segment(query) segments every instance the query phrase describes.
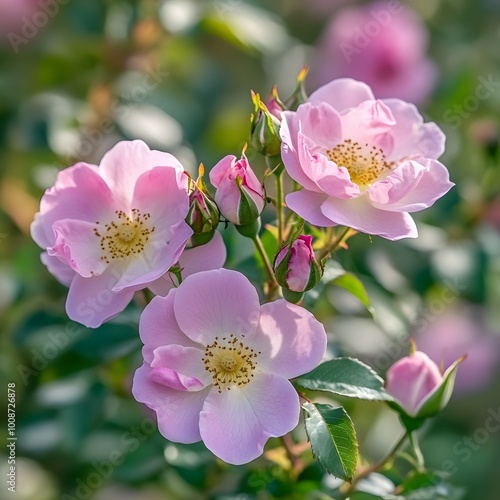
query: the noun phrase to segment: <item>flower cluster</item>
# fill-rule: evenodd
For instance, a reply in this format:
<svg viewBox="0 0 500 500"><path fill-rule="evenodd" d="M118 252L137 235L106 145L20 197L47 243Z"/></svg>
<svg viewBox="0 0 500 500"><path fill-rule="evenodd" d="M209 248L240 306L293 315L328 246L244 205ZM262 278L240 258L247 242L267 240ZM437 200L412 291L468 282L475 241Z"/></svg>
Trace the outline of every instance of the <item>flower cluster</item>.
<svg viewBox="0 0 500 500"><path fill-rule="evenodd" d="M411 213L429 207L452 187L446 167L437 160L444 151L444 135L435 123L426 123L413 105L396 99L377 100L367 84L349 79L335 80L306 97L303 89L304 71L299 76L296 91L283 103L275 87L266 105L253 93L254 112L251 118L250 144L268 160L263 175L251 166L244 149L239 159L232 154L221 159L208 173L215 194L203 180L204 166L195 181L173 155L152 150L142 141L120 142L106 154L98 166L80 162L60 172L54 186L45 192L31 228L33 238L44 251L41 259L51 273L69 289L65 308L70 318L94 329L123 311L137 294L155 295L142 312L139 327L144 362L134 376L132 394L156 413L160 432L172 442L191 443L202 440L210 451L228 463L242 464L261 456L268 438L284 436L299 424L300 395L289 380L316 369L326 352L327 336L324 327L303 304L305 294L323 281L325 261L357 231L394 240L418 235ZM409 361L402 361L389 372L385 397L407 420L425 418L446 402L439 389L450 383L451 374L442 376L424 355L415 353ZM230 224L254 242L264 280L257 288L239 271L223 269L227 251L219 223ZM266 246L261 239L261 213L276 208L276 225L266 225ZM276 195L265 187L266 179L276 179Z"/></svg>

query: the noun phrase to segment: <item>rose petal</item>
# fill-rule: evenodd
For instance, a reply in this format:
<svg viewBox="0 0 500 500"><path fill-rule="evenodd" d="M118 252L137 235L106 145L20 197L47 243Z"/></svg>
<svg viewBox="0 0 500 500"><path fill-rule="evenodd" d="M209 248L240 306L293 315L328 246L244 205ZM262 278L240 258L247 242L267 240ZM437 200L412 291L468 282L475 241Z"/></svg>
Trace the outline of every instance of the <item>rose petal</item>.
<svg viewBox="0 0 500 500"><path fill-rule="evenodd" d="M312 370L320 363L325 353L327 337L323 325L307 310L283 300L279 300L262 305L258 330L253 340L252 348L261 352L258 358L258 366L260 370L276 373L288 379L296 377Z"/></svg>
<svg viewBox="0 0 500 500"><path fill-rule="evenodd" d="M288 208L296 213L301 217L311 224L321 227L329 227L337 225L321 212L321 207L328 198L328 195L320 193L316 193L303 189L289 194L288 194L285 199Z"/></svg>
<svg viewBox="0 0 500 500"><path fill-rule="evenodd" d="M364 83L348 78L343 78L332 81L320 88L311 94L309 98L310 103L315 103L326 102L339 112L358 106L362 102L375 99L374 95L369 86Z"/></svg>
<svg viewBox="0 0 500 500"><path fill-rule="evenodd" d="M424 123L423 118L414 105L398 99L384 99L383 101L391 110L396 122L396 126L392 129L391 134L394 140L394 148L391 154L388 158L389 161L400 161L406 158L415 156L426 157L436 159L442 155L445 149L445 145L446 137L439 127L433 122Z"/></svg>
<svg viewBox="0 0 500 500"><path fill-rule="evenodd" d="M145 308L141 315L139 325L139 333L144 346L142 350L142 354L146 362L151 363L153 359L153 351L157 348L161 346L173 344L189 347L194 347L199 346L186 336L179 327L175 318L174 311L174 296L177 290L173 290L165 297L155 297Z"/></svg>
<svg viewBox="0 0 500 500"><path fill-rule="evenodd" d="M81 277L80 275L76 274L71 283L66 302L66 311L69 318L91 328L96 328L119 313L124 310L133 297L133 291L112 292L111 289L117 280L116 269L109 267L101 275L88 278Z"/></svg>
<svg viewBox="0 0 500 500"><path fill-rule="evenodd" d="M201 439L199 428L199 415L206 397L210 389L206 389L199 391L180 391L169 388L150 380L149 375L152 368L145 362L135 373L133 381L132 393L136 400L145 404L156 412L159 430L166 439L176 442L187 444L196 442Z"/></svg>
<svg viewBox="0 0 500 500"><path fill-rule="evenodd" d="M297 426L299 419L300 405L297 393L289 381L282 377L271 373L259 373L250 383L239 389L218 393L215 389L211 390L205 401L200 417L200 432L205 445L217 456L226 462L236 465L247 463L261 455L265 444L270 437L282 436Z"/></svg>
<svg viewBox="0 0 500 500"><path fill-rule="evenodd" d="M223 269L200 272L188 277L176 291L174 303L175 316L182 331L194 341L207 345L211 344L216 336L222 336L251 337L255 332L258 320L260 307L258 294L256 290L244 275L234 271Z"/></svg>
<svg viewBox="0 0 500 500"><path fill-rule="evenodd" d="M417 237L417 229L415 223L409 214L404 212L393 212L380 210L374 207L370 204L365 196L347 200L329 198L324 202L321 208L324 215L333 221L338 224L347 226L368 234L378 235L394 241L404 238L412 238Z"/></svg>
<svg viewBox="0 0 500 500"><path fill-rule="evenodd" d="M153 377L152 379L174 389L183 390L200 390L212 383L212 378L208 371L206 370L202 360L206 352L198 347L187 347L180 345L165 345L155 349L153 355L154 357L151 365Z"/></svg>
<svg viewBox="0 0 500 500"><path fill-rule="evenodd" d="M133 141L122 141L118 143L103 156L100 165L100 173L110 187L114 194L124 207L131 208L130 204L132 200L135 187L137 181L140 176L147 171L155 167L163 167L168 166L180 171L184 170L182 166L179 162L173 155L150 149L143 141L137 140Z"/></svg>
<svg viewBox="0 0 500 500"><path fill-rule="evenodd" d="M407 161L401 164L382 181L376 183L367 190L373 206L382 210L415 212L430 207L438 199L448 192L454 185L449 179L449 173L445 166L436 160L423 158L415 161Z"/></svg>

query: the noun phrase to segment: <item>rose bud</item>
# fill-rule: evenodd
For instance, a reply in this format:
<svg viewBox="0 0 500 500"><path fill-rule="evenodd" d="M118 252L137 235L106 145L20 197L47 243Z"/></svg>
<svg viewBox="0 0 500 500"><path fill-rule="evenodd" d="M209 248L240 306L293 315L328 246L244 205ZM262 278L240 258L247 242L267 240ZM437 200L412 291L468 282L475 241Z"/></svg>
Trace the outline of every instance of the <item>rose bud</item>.
<svg viewBox="0 0 500 500"><path fill-rule="evenodd" d="M312 236L308 235L302 235L281 249L275 258L274 267L275 275L278 282L285 290L300 295L289 294L285 294L285 298L293 302L297 302L302 296L303 292L307 291L314 287L322 277L323 271L322 267L316 259L312 246Z"/></svg>
<svg viewBox="0 0 500 500"><path fill-rule="evenodd" d="M203 181L204 169L202 163L199 168L199 178L195 181L190 177L189 192L189 209L186 221L193 230L194 234L191 238L192 247L205 244L211 240L218 225L220 216L218 208L215 202L209 194Z"/></svg>
<svg viewBox="0 0 500 500"><path fill-rule="evenodd" d="M237 160L234 155L229 155L220 160L210 172L210 182L216 187L215 200L219 208L221 214L229 221L238 226L247 226L256 222L264 207L265 201L265 194L263 186L250 166L246 157L243 152L241 159Z"/></svg>
<svg viewBox="0 0 500 500"><path fill-rule="evenodd" d="M283 102L281 100L278 94L277 86L275 85L272 90L271 97L270 95L266 102L266 106L270 114L277 118L281 122L281 112L287 109Z"/></svg>
<svg viewBox="0 0 500 500"><path fill-rule="evenodd" d="M443 375L438 366L423 352L414 350L416 346L412 343L412 353L408 356L401 359L389 368L386 377L386 392L396 400L393 405L403 418L405 425L412 420L422 420L435 415L444 408L450 399L454 384L457 367L465 358L465 356L454 362ZM410 424L416 429L420 424Z"/></svg>
<svg viewBox="0 0 500 500"><path fill-rule="evenodd" d="M253 148L258 152L266 156L272 157L280 154L281 142L279 134L280 120L274 113L270 111L264 103L260 100L260 96L252 91L251 94L255 108L254 112L251 116L251 137L250 141ZM277 101L275 106L278 106Z"/></svg>

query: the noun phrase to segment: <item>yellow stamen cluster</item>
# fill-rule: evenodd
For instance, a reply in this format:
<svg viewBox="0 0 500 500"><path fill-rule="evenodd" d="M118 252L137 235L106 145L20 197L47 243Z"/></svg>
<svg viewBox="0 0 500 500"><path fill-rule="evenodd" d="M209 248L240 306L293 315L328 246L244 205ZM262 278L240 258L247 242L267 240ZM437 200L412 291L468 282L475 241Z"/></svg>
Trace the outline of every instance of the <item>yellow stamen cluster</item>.
<svg viewBox="0 0 500 500"><path fill-rule="evenodd" d="M230 390L232 386L240 387L248 384L254 375L253 373L257 365L256 359L260 353L247 346L232 334L229 337L215 338L214 342L206 347L203 362L207 371L212 375L213 383L220 394L223 389Z"/></svg>
<svg viewBox="0 0 500 500"><path fill-rule="evenodd" d="M146 244L149 240L151 233L155 232L155 227L148 227L147 222L151 217L149 213L142 214L136 209L132 209L131 216L122 211L115 211L117 219L107 224L101 224L97 221L94 230L94 234L100 239L100 243L102 254L101 259L108 263L114 260L120 260L140 254L144 249Z"/></svg>
<svg viewBox="0 0 500 500"><path fill-rule="evenodd" d="M351 181L357 184L361 187L369 186L372 182L378 179L383 173L387 172L393 168L394 164L386 161L385 155L382 149L375 146L371 146L367 143L363 145L350 139L346 139L332 149L326 151L328 158L334 162L340 167L345 167L348 171L350 175Z"/></svg>

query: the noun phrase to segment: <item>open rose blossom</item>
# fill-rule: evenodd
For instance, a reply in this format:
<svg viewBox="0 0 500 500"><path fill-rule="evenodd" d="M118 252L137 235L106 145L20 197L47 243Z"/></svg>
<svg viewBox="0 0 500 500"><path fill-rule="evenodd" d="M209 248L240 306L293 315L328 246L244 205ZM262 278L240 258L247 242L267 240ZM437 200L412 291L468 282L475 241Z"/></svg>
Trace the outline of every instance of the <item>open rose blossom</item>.
<svg viewBox="0 0 500 500"><path fill-rule="evenodd" d="M299 106L296 112L284 111L281 129L283 162L290 176L304 188L286 196L287 206L311 224L324 227L340 224L368 234L378 235L391 240L417 236L416 226L409 212L422 210L430 206L453 186L446 167L437 160L444 152L445 136L435 122L425 123L415 106L398 99L376 100L367 84L350 79L340 79L329 83L312 94L308 102Z"/></svg>
<svg viewBox="0 0 500 500"><path fill-rule="evenodd" d="M165 274L172 265L177 262L192 232L184 220L188 210L187 176L183 174L183 168L176 158L169 154L151 150L141 141L119 143L104 156L99 167L84 163L79 163L60 172L54 186L46 191L41 200L40 210L31 226L32 237L46 252L42 254L42 261L59 281L70 287L65 308L69 317L89 327L97 327L123 310L130 301L135 291L142 289Z"/></svg>
<svg viewBox="0 0 500 500"><path fill-rule="evenodd" d="M155 297L145 309L140 319L140 333L143 343L144 364L135 373L132 392L135 398L156 412L159 429L164 437L174 442L193 443L202 440L214 454L230 464L243 464L261 455L268 438L285 435L299 423L300 405L298 395L288 379L304 374L317 366L323 357L327 345L324 327L306 310L282 300L260 305L257 292L245 276L235 271L221 269L197 273L186 278L178 288L172 289L166 297Z"/></svg>

